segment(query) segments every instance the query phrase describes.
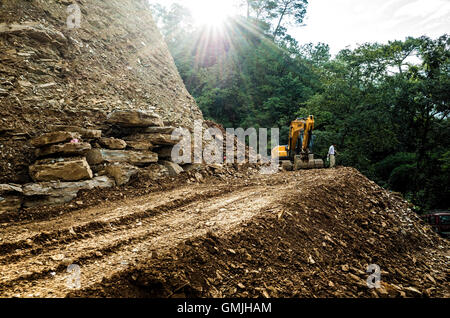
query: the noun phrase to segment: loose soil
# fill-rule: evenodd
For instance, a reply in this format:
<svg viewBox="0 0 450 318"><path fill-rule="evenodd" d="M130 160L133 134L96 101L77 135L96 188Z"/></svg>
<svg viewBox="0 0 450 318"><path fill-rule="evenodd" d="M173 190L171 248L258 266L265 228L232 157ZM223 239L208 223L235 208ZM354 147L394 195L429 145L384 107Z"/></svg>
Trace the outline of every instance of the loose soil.
<svg viewBox="0 0 450 318"><path fill-rule="evenodd" d="M134 197L123 197L111 202L103 200L88 207L63 209L60 215L44 213L44 217L5 223L0 227L0 297L449 297L448 275L450 255L448 241L439 237L417 217L400 195L387 192L350 167L280 173L266 176L257 174L240 178L208 178L202 183L179 182L175 185ZM381 289L370 289L365 282L370 274L365 271L370 263L381 267ZM70 264L79 264L81 289L71 290L67 283L72 274L66 270Z"/></svg>

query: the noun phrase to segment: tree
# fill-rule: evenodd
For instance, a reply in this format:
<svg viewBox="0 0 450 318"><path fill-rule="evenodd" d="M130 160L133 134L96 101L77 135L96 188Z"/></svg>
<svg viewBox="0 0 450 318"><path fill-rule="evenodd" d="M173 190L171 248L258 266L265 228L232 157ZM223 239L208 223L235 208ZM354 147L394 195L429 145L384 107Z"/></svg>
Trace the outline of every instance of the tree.
<svg viewBox="0 0 450 318"><path fill-rule="evenodd" d="M283 26L287 20L294 24L301 25L306 14L308 2L307 0L242 0L246 7L247 17L248 21L252 18L258 21L263 21L272 25L272 37L275 39L281 35L286 36L287 29Z"/></svg>
<svg viewBox="0 0 450 318"><path fill-rule="evenodd" d="M151 4L153 15L168 45L170 46L180 41L185 38L189 32L193 29L193 18L190 11L185 7L177 3L173 3L169 8L163 6L159 4Z"/></svg>
<svg viewBox="0 0 450 318"><path fill-rule="evenodd" d="M435 40L424 37L415 39L409 38L404 41L396 41L385 44L364 44L352 51L343 49L334 61L321 63L318 69L322 76L323 92L317 94L305 104L306 108L302 113L314 113L318 119L317 129L326 130L325 138L332 138L342 150L340 159L342 164L356 167L368 176L385 186L402 192L416 204L426 209L438 207L448 207L448 199L444 199L443 193L449 188L448 173L442 170L450 144L449 107L449 41L447 35Z"/></svg>
<svg viewBox="0 0 450 318"><path fill-rule="evenodd" d="M255 19L258 20L264 20L268 18L273 18L273 11L276 7L276 2L278 1L272 0L244 0L247 10L247 19L251 18L253 13Z"/></svg>
<svg viewBox="0 0 450 318"><path fill-rule="evenodd" d="M294 24L301 24L305 16L308 3L307 0L279 0L275 1L276 7L275 5L274 12L275 12L274 16L278 21L273 33L274 38L281 34L282 27L283 23L286 19L291 18Z"/></svg>

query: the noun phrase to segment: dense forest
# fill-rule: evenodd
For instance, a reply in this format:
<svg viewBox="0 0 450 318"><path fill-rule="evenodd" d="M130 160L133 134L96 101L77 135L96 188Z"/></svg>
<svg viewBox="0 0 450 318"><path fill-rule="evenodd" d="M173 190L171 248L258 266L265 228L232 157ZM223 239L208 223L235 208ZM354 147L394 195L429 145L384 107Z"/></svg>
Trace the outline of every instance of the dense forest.
<svg viewBox="0 0 450 318"><path fill-rule="evenodd" d="M386 44L366 43L352 50L346 48L332 58L328 44L324 43L301 45L288 33L288 25L302 24L307 10L307 0L243 0L242 16L229 17L222 28L196 28L189 10L177 4L166 7L153 4L153 12L187 88L196 99L205 116L227 127L280 127L282 143L286 142L290 120L312 114L316 117L315 155L325 159L329 145L335 142L338 152L337 164L354 167L384 187L400 192L422 212L434 209L448 209L450 205L450 125L449 121L450 69L450 39L447 34L433 40L427 37L407 38L402 41L392 41Z"/></svg>

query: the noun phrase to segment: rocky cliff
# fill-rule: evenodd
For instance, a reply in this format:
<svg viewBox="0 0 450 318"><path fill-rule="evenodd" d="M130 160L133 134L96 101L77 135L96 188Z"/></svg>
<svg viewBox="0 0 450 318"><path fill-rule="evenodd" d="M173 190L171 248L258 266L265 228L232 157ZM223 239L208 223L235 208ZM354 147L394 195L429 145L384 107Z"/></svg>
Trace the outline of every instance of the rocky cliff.
<svg viewBox="0 0 450 318"><path fill-rule="evenodd" d="M102 129L107 115L117 109L139 110L156 112L163 120L165 125L192 127L194 119L202 119L202 115L194 100L187 91L178 73L173 60L153 20L146 0L113 0L105 1L83 0L76 1L58 0L2 0L0 5L0 182L26 183L30 181L28 166L36 159L28 140L50 130L52 126L69 124L91 129ZM78 8L80 14L79 26L73 18ZM76 2L76 7L68 10Z"/></svg>

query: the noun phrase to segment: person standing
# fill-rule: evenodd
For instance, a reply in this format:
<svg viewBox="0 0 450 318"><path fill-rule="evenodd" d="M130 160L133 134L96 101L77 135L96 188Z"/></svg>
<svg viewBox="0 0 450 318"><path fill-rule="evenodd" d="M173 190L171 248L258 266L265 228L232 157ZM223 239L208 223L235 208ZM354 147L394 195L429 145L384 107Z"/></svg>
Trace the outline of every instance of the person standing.
<svg viewBox="0 0 450 318"><path fill-rule="evenodd" d="M335 144L332 144L329 149L328 156L330 163L330 168L334 168L335 166L336 160L335 162L335 157L337 153L335 149Z"/></svg>

